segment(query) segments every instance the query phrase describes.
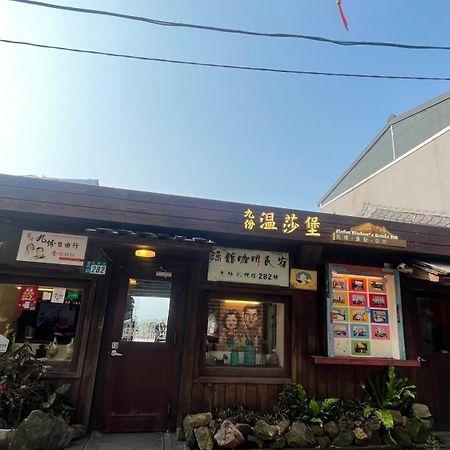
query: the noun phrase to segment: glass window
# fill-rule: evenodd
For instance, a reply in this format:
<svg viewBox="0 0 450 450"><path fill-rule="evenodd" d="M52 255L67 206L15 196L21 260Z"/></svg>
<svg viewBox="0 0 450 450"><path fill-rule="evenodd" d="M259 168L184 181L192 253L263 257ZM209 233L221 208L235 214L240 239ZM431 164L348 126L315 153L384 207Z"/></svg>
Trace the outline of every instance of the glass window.
<svg viewBox="0 0 450 450"><path fill-rule="evenodd" d="M0 283L0 333L19 344L26 343L30 345L37 357L60 361L71 361L72 358L80 310L83 299L83 290L79 288L36 285L29 285Z"/></svg>
<svg viewBox="0 0 450 450"><path fill-rule="evenodd" d="M211 298L209 302L206 335L206 355L205 362L207 366L271 368L284 368L285 304L280 302L273 302L259 299L243 300L236 298Z"/></svg>
<svg viewBox="0 0 450 450"><path fill-rule="evenodd" d="M123 325L122 336L122 341L143 342L157 342L162 343L166 342L166 337L170 303L171 285L170 281L130 279L127 296L127 301Z"/></svg>

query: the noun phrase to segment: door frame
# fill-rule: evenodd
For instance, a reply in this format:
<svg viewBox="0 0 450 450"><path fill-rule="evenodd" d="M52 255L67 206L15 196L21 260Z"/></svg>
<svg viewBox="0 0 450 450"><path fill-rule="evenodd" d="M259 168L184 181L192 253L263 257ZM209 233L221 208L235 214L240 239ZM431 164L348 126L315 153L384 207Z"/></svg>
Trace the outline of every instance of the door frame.
<svg viewBox="0 0 450 450"><path fill-rule="evenodd" d="M104 329L99 357L99 369L96 376L95 399L95 426L102 431L113 432L109 427L108 414L111 410L112 394L106 403L102 398L105 390L105 380L112 375L108 371L111 347L113 339L116 311L122 311L122 307L118 306L123 298L123 290L127 280L133 274L132 278L140 278L139 274L142 274L141 278L145 278L144 272L150 273L155 272L161 268L161 263L157 261L128 261L122 265L116 264L112 267L111 282L108 297L107 306L104 318ZM163 267L171 273L172 289L176 289L176 293L172 290L171 303L169 314L173 321L174 352L169 365L175 370L171 381L172 388L169 387L168 401L170 402L170 410L167 416L167 429L175 432L176 425L183 352L183 337L186 324L183 320L186 313L189 286L188 271L187 266L164 262ZM159 279L154 276L150 278Z"/></svg>

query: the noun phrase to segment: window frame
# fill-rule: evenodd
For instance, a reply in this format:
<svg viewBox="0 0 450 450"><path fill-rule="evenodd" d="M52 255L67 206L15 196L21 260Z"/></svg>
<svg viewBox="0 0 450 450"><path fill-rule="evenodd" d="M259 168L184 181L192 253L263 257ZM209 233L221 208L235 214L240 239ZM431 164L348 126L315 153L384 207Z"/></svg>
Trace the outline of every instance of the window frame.
<svg viewBox="0 0 450 450"><path fill-rule="evenodd" d="M289 380L291 376L291 367L292 351L291 344L292 340L291 333L291 295L281 295L277 292L272 294L255 292L250 292L247 290L226 289L214 290L212 289L207 291L202 303L204 305L199 322L199 330L200 342L199 349L200 353L199 362L199 377L205 379L223 378L224 379L235 379L239 382L244 381L249 382L253 377L261 382L263 378L268 382L270 379L285 380ZM206 331L210 299L226 300L235 298L242 300L257 300L263 302L281 303L284 304L284 338L283 342L284 350L284 366L280 368L266 367L268 368L256 367L230 367L226 366L214 367L205 365L206 349Z"/></svg>

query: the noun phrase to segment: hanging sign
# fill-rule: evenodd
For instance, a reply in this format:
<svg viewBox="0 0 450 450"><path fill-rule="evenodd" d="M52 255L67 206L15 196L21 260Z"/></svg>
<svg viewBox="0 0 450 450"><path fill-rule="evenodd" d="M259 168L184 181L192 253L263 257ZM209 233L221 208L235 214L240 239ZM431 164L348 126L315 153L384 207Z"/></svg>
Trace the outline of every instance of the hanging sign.
<svg viewBox="0 0 450 450"><path fill-rule="evenodd" d="M2 335L0 335L0 353L4 353L7 351L9 343L9 339Z"/></svg>
<svg viewBox="0 0 450 450"><path fill-rule="evenodd" d="M284 286L289 286L289 254L287 253L242 249L214 247L210 255L208 275L208 281L219 281Z"/></svg>
<svg viewBox="0 0 450 450"><path fill-rule="evenodd" d="M19 311L28 310L35 310L37 302L38 294L38 286L22 286L19 290L17 308Z"/></svg>
<svg viewBox="0 0 450 450"><path fill-rule="evenodd" d="M21 239L16 259L18 261L23 261L39 263L58 264L79 266L83 266L87 243L87 237L78 235L70 235L37 231L23 230Z"/></svg>
<svg viewBox="0 0 450 450"><path fill-rule="evenodd" d="M396 247L403 248L407 246L406 240L399 239L398 236L391 234L384 226L377 226L371 223L365 223L358 226L350 228L349 230L336 229L333 235L333 240L344 243L373 246Z"/></svg>
<svg viewBox="0 0 450 450"><path fill-rule="evenodd" d="M296 269L292 268L290 272L290 287L297 289L317 291L317 271L308 270L300 269Z"/></svg>
<svg viewBox="0 0 450 450"><path fill-rule="evenodd" d="M88 261L86 264L85 268L85 272L89 274L102 275L106 275L107 263L103 261Z"/></svg>

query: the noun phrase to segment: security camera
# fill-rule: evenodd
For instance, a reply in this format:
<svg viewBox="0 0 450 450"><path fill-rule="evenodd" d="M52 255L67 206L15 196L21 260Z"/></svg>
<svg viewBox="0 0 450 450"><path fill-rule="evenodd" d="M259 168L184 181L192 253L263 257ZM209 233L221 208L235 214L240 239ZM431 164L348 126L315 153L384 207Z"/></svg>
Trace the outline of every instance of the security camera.
<svg viewBox="0 0 450 450"><path fill-rule="evenodd" d="M410 267L405 263L400 263L397 267L397 268L401 273L410 274L413 272L413 269Z"/></svg>

